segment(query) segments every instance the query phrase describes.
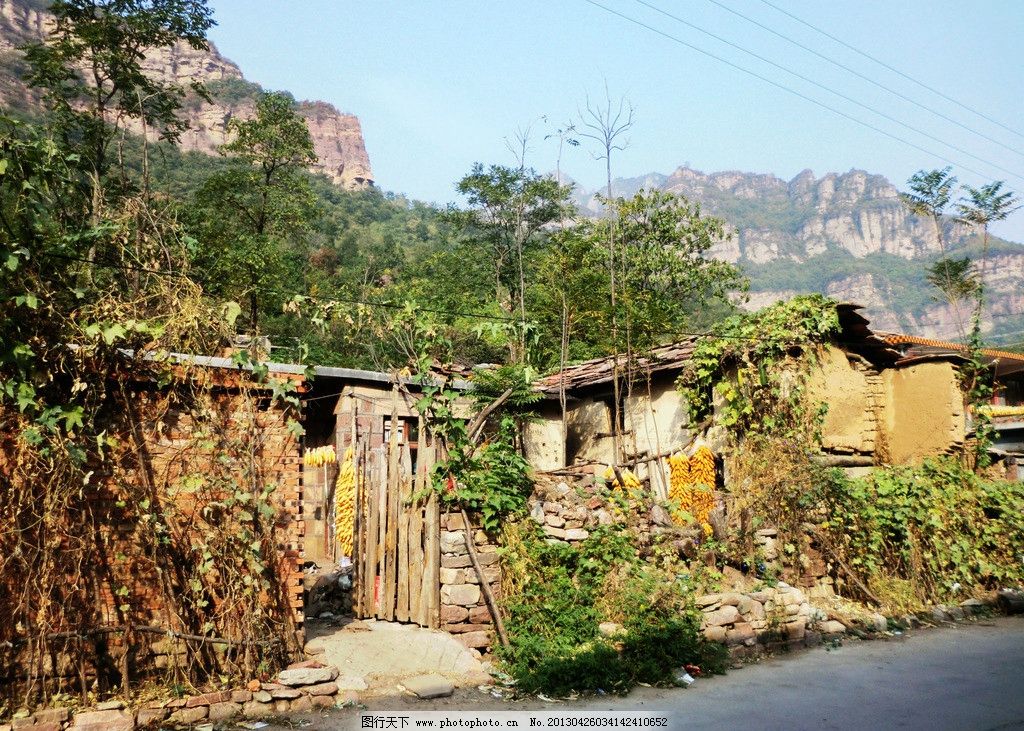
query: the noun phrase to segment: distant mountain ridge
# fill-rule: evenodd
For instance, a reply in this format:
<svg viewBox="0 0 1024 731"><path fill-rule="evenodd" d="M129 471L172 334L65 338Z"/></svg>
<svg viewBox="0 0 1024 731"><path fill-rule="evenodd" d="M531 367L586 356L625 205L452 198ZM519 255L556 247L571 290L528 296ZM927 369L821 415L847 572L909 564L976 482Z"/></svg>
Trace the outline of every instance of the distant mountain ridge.
<svg viewBox="0 0 1024 731"><path fill-rule="evenodd" d="M227 141L227 125L232 118L247 118L254 113L256 95L261 90L258 84L245 80L240 67L220 54L211 42L207 51L198 51L181 42L172 49L156 49L146 56L147 73L185 85L194 80L203 81L211 95L213 104L193 96L183 110L190 127L181 137L181 148L216 155L217 147ZM322 101L300 101L299 113L307 120L318 161L313 168L344 188L357 189L373 184L373 175L358 118ZM13 73L0 75L0 104L18 108L30 108L38 102L37 96L19 79L24 65L17 47L41 40L47 35L51 16L43 9L49 4L38 0L0 0L0 67Z"/></svg>
<svg viewBox="0 0 1024 731"><path fill-rule="evenodd" d="M751 279L750 306L761 306L802 291L820 291L836 298L864 304L875 327L941 337L958 337L957 313L935 300L933 288L925 281L925 267L943 253L933 222L911 214L900 200L897 188L884 177L860 170L816 176L806 169L788 182L773 175L733 171L706 173L683 166L668 175L656 173L613 181L613 193L629 196L641 189L657 189L683 195L700 203L706 212L726 220L732 237L713 249L714 256L741 265ZM1024 329L1024 286L1024 246L993 238L986 278L989 290L986 327L991 336ZM944 238L948 252L978 256L978 231L950 220L944 222ZM594 192L577 189L576 200L583 211L598 214L602 208Z"/></svg>

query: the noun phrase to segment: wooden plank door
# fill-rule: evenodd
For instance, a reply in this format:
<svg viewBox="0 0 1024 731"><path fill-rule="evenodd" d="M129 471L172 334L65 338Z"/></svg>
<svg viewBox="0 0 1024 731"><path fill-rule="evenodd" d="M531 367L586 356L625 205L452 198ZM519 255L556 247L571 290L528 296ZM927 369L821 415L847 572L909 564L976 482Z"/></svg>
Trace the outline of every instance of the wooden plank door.
<svg viewBox="0 0 1024 731"><path fill-rule="evenodd" d="M385 446L367 451L358 491L359 534L355 543L357 552L355 563L357 567L354 610L358 617L413 623L434 628L439 627L440 556L439 533L439 503L435 493L424 499L434 459L433 447L420 444L414 475L409 444L398 444L395 438Z"/></svg>

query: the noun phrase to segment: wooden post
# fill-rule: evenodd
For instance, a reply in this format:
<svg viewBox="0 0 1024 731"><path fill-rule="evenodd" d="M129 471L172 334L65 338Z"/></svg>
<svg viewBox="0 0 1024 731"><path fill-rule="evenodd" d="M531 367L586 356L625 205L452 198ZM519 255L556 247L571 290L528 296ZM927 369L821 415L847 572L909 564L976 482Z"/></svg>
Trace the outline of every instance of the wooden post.
<svg viewBox="0 0 1024 731"><path fill-rule="evenodd" d="M411 457L408 443L404 443L401 449L399 488L396 497L398 504L397 541L398 560L396 573L397 579L397 600L395 614L397 621L408 622L410 618L410 561L409 540L410 512L412 508L408 503L412 488Z"/></svg>
<svg viewBox="0 0 1024 731"><path fill-rule="evenodd" d="M474 529L465 508L461 512L464 525L466 544L469 555L480 584L481 589L495 625L500 640L505 648L509 647L509 642L500 611L487 580L480 565L475 546L475 541L473 535Z"/></svg>
<svg viewBox="0 0 1024 731"><path fill-rule="evenodd" d="M398 390L396 385L392 391L391 431L388 447L388 478L386 484L387 527L384 537L384 554L386 563L381 584L383 618L390 621L395 619L396 592L397 588L397 543L398 509L400 482L400 451L398 445Z"/></svg>

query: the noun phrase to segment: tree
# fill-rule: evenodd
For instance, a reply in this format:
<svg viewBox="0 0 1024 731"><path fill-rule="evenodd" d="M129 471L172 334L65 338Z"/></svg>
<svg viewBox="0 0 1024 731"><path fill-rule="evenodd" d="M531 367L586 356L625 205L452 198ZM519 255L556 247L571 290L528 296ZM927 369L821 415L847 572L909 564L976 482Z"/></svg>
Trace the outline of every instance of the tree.
<svg viewBox="0 0 1024 731"><path fill-rule="evenodd" d="M920 170L908 179L909 192L900 192L900 200L916 215L929 218L933 221L940 250L940 258L926 269L928 281L942 293L943 298L953 309L961 338L965 337L962 317L960 311L960 302L974 296L977 280L970 257L948 257L943 222L957 184L957 178L951 174L952 168L948 166L941 170L936 169L929 171Z"/></svg>
<svg viewBox="0 0 1024 731"><path fill-rule="evenodd" d="M486 256L494 298L506 316L513 317L519 309L519 331L515 339L509 341L510 358L519 364L526 360L525 334L526 316L525 299L527 259L539 250L546 236L546 228L560 220L569 204L570 188L525 166L514 168L498 165L484 166L478 162L457 184L458 191L465 196L470 207L466 210L449 209L446 220L455 228L463 242Z"/></svg>
<svg viewBox="0 0 1024 731"><path fill-rule="evenodd" d="M234 163L231 167L210 177L196 195L195 224L202 246L197 262L205 271L214 288L248 300L248 325L254 331L259 327L261 302L273 298L273 288L283 277L287 242L307 232L316 212L312 189L305 168L316 160L306 122L297 114L292 97L281 93L265 93L258 98L253 119L232 120L228 128L235 138L220 149Z"/></svg>
<svg viewBox="0 0 1024 731"><path fill-rule="evenodd" d="M963 186L968 196L957 204L958 220L963 223L981 227L983 236L982 274L981 275L983 281L987 260L989 241L989 228L991 224L1004 220L1012 213L1021 207L1020 200L1013 191L1003 190L1004 181L995 181L977 188Z"/></svg>
<svg viewBox="0 0 1024 731"><path fill-rule="evenodd" d="M633 346L646 350L684 327L712 301L725 299L729 293L745 287L745 281L738 268L726 262L706 257L707 253L716 243L727 238L723 221L703 214L700 205L683 197L660 191L640 191L630 199L616 199L614 206L621 244L622 272L620 294L622 319L630 323Z"/></svg>
<svg viewBox="0 0 1024 731"><path fill-rule="evenodd" d="M620 97L618 104L613 104L606 81L604 105L593 103L587 98L585 112L580 111L581 123L579 136L595 141L599 147L597 158L605 160L606 176L606 205L610 204L613 196L612 185L612 153L626 149L627 142L619 139L633 127L635 109L625 97ZM611 324L613 347L613 391L614 395L613 422L616 426L620 421L619 365L617 356L620 351L618 329L616 279L616 224L613 216L606 230L608 247L609 293L612 318ZM617 427L612 430L613 450L616 461L621 457ZM626 339L627 369L631 358L631 346L628 321L626 327Z"/></svg>
<svg viewBox="0 0 1024 731"><path fill-rule="evenodd" d="M138 120L144 129L153 128L162 139L175 141L187 124L177 115L186 91L179 85L159 80L142 69L146 51L185 42L195 49L206 49L206 31L215 23L205 0L56 0L49 8L54 17L54 28L46 41L26 47L30 86L43 89L57 133L67 148L80 156L91 187L90 213L95 224L103 198L103 180L110 166L109 146L129 120Z"/></svg>
<svg viewBox="0 0 1024 731"><path fill-rule="evenodd" d="M1003 190L1004 181L995 181L977 188L963 186L968 196L957 204L958 220L969 225L980 226L983 234L982 263L975 290L977 300L969 339L970 359L961 372L962 381L975 417L975 468L983 468L989 464L988 449L994 437L994 430L989 413L982 407L987 404L993 392L991 369L983 356L982 322L985 302L985 280L989 242L989 226L993 223L1003 220L1020 207L1019 200L1013 192Z"/></svg>

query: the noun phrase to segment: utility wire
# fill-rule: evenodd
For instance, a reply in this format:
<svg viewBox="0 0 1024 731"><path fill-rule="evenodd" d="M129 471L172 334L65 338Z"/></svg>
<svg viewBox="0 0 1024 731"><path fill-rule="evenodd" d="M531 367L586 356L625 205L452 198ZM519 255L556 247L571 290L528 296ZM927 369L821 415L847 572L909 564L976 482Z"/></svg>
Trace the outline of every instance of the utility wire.
<svg viewBox="0 0 1024 731"><path fill-rule="evenodd" d="M162 276L189 280L201 285L206 285L210 283L199 277L171 271L156 270L124 263L93 261L86 258L54 253L40 255L44 258L52 258L83 263L102 268L142 272ZM272 289L267 289L266 292L283 296L303 296L320 302L363 305L391 309L406 309L404 304L335 297L323 298L295 291ZM417 311L461 317L514 322L526 322L517 317L499 316L480 313L421 307L412 308Z"/></svg>
<svg viewBox="0 0 1024 731"><path fill-rule="evenodd" d="M997 145L1020 156L1024 156L1022 152L941 112L914 99L822 53L740 12L717 0L706 0L710 3L738 17L833 65L887 92L973 134Z"/></svg>
<svg viewBox="0 0 1024 731"><path fill-rule="evenodd" d="M725 38L692 23L645 0L636 0L636 2L654 11L752 57L770 65L801 80L879 116L906 129L947 147L1024 182L1024 177L1000 165L972 153L967 150L911 125L887 113L860 101L755 52L749 50ZM598 5L590 0L585 1Z"/></svg>
<svg viewBox="0 0 1024 731"><path fill-rule="evenodd" d="M897 69L883 61L857 48L837 37L767 0L760 0L766 5L850 50L907 80L937 95L963 109L1019 137L1024 138L1024 134L978 111L974 108L955 99L919 80Z"/></svg>
<svg viewBox="0 0 1024 731"><path fill-rule="evenodd" d="M85 258L53 253L43 255L47 258L54 258L87 264L101 268L136 271L162 276L185 279L203 284L203 280L182 273L158 270L135 266L128 264L97 261L91 261ZM279 295L305 296L324 302L334 302L404 310L405 305L348 298L320 298L299 293L279 290L268 290ZM719 334L711 331L672 330L655 333L675 337L711 337L744 341L757 339L757 336L743 336ZM415 307L417 311L482 319L517 322L526 322L516 318L476 313L429 308ZM986 319L992 320L1024 317L1024 312L991 314ZM1021 331L1011 331L995 334L993 338L1003 338ZM988 345L997 345L1001 344L989 341ZM904 330L909 329L905 326L900 327Z"/></svg>
<svg viewBox="0 0 1024 731"><path fill-rule="evenodd" d="M913 142L820 101L706 50L685 41L673 35L610 8L594 0L583 0L583 1L631 23L720 62L822 108L871 130L904 144L925 154L982 177L987 176L962 164L954 161L939 153L927 149Z"/></svg>

